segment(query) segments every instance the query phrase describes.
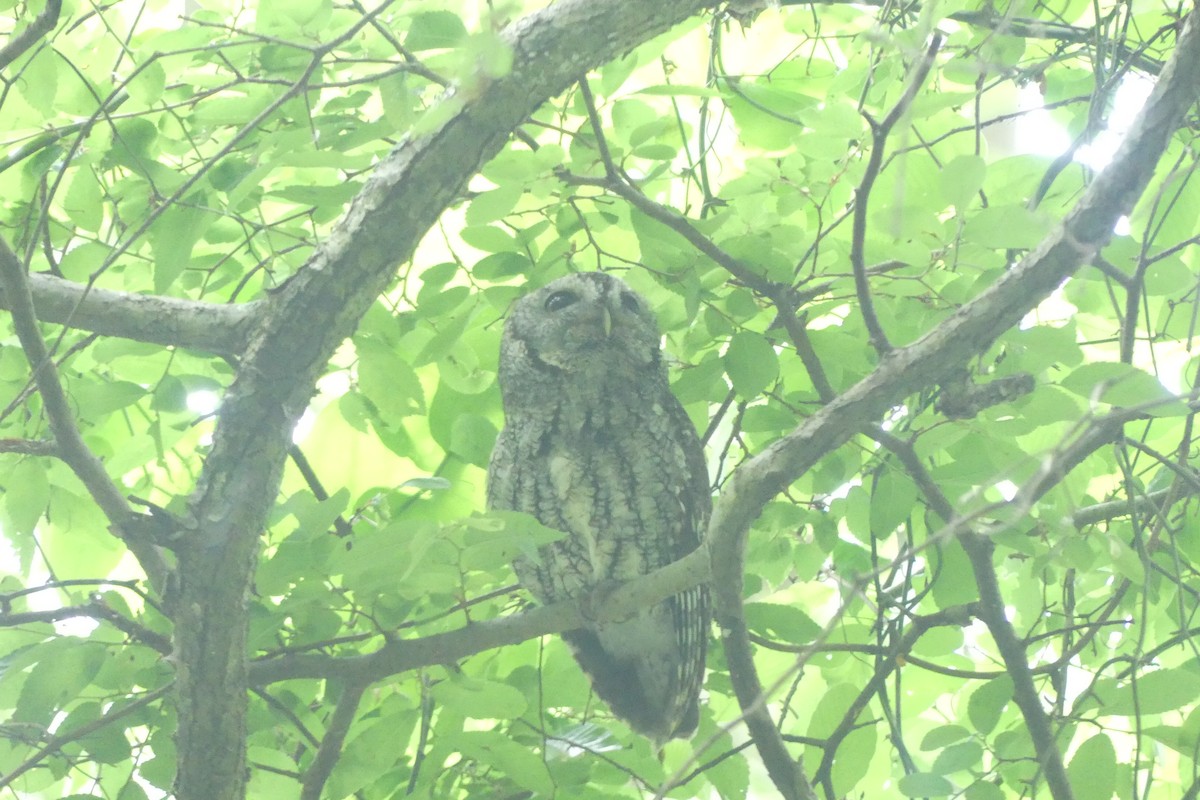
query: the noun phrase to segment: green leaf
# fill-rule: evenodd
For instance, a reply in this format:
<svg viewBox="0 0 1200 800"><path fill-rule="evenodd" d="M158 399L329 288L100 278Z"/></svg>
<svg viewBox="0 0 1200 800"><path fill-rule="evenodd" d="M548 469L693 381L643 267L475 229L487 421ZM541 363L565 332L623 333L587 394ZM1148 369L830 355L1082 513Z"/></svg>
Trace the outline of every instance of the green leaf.
<svg viewBox="0 0 1200 800"><path fill-rule="evenodd" d="M982 780L976 782L966 789L963 796L965 800L1006 800L1007 796L999 786L992 782Z"/></svg>
<svg viewBox="0 0 1200 800"><path fill-rule="evenodd" d="M84 283L88 281L90 275L101 267L105 260L111 252L111 248L103 244L95 242L87 242L73 249L64 255L59 264L59 268L64 278L77 282Z"/></svg>
<svg viewBox="0 0 1200 800"><path fill-rule="evenodd" d="M941 797L951 795L955 790L953 784L940 775L929 773L912 773L901 778L897 785L900 791L905 797Z"/></svg>
<svg viewBox="0 0 1200 800"><path fill-rule="evenodd" d="M457 416L453 421L450 438L450 451L472 464L486 469L498 432L492 421L478 414L464 413Z"/></svg>
<svg viewBox="0 0 1200 800"><path fill-rule="evenodd" d="M506 684L459 675L436 684L432 690L433 697L440 704L465 717L480 719L515 719L525 712L527 706L526 699L519 690Z"/></svg>
<svg viewBox="0 0 1200 800"><path fill-rule="evenodd" d="M886 538L912 514L917 497L917 487L909 477L897 469L888 469L881 474L872 489L870 512L870 529L873 537Z"/></svg>
<svg viewBox="0 0 1200 800"><path fill-rule="evenodd" d="M22 534L32 533L38 521L45 512L49 502L50 490L48 478L41 462L35 459L25 459L18 462L15 466L3 479L4 500L7 526L11 526L12 532Z"/></svg>
<svg viewBox="0 0 1200 800"><path fill-rule="evenodd" d="M651 86L640 89L636 93L650 95L683 96L690 96L712 98L722 98L722 93L715 89L701 86L673 85L668 85Z"/></svg>
<svg viewBox="0 0 1200 800"><path fill-rule="evenodd" d="M66 638L45 643L38 652L39 659L24 683L11 720L45 726L49 725L56 711L60 710L86 687L98 672L105 658L103 646Z"/></svg>
<svg viewBox="0 0 1200 800"><path fill-rule="evenodd" d="M554 795L554 784L542 757L502 734L491 731L463 731L454 736L448 744L455 746L465 756L496 769L518 785L538 795L549 796Z"/></svg>
<svg viewBox="0 0 1200 800"><path fill-rule="evenodd" d="M494 226L477 226L460 229L459 234L465 243L481 251L494 253L516 251L520 249L514 236L506 231Z"/></svg>
<svg viewBox="0 0 1200 800"><path fill-rule="evenodd" d="M943 775L972 769L981 763L983 759L983 748L981 744L975 741L967 741L947 747L938 754L931 768L932 772Z"/></svg>
<svg viewBox="0 0 1200 800"><path fill-rule="evenodd" d="M988 249L1032 249L1051 230L1051 222L1045 215L1029 210L1023 205L996 205L976 211L966 219L963 236L965 240Z"/></svg>
<svg viewBox="0 0 1200 800"><path fill-rule="evenodd" d="M1200 698L1200 675L1192 668L1173 668L1153 671L1140 675L1136 681L1124 679L1105 679L1097 681L1094 686L1095 703L1107 714L1115 715L1154 714L1177 710L1184 707Z"/></svg>
<svg viewBox="0 0 1200 800"><path fill-rule="evenodd" d="M779 373L778 357L771 343L762 335L747 331L741 331L733 335L723 358L725 369L736 391L744 398L754 398L775 381Z"/></svg>
<svg viewBox="0 0 1200 800"><path fill-rule="evenodd" d="M872 727L868 726L851 731L842 741L838 749L838 755L831 771L831 778L837 793L844 796L867 775L878 741L878 735Z"/></svg>
<svg viewBox="0 0 1200 800"><path fill-rule="evenodd" d="M386 420L393 421L414 414L422 414L425 410L424 390L418 377L410 364L384 343L375 339L355 340L355 345L359 358L356 371L359 389L379 411Z"/></svg>
<svg viewBox="0 0 1200 800"><path fill-rule="evenodd" d="M1186 408L1154 377L1131 365L1119 362L1086 363L1074 370L1062 380L1061 386L1091 401L1097 401L1120 406L1144 408L1147 413L1158 415L1180 412Z"/></svg>
<svg viewBox="0 0 1200 800"><path fill-rule="evenodd" d="M133 99L143 106L149 106L158 102L162 97L166 82L166 73L161 60L156 60L143 66L131 80L126 83L125 88Z"/></svg>
<svg viewBox="0 0 1200 800"><path fill-rule="evenodd" d="M151 228L149 238L155 261L154 276L154 292L163 294L171 287L190 264L193 248L215 218L204 206L200 196L191 196L186 204L174 205L163 212Z"/></svg>
<svg viewBox="0 0 1200 800"><path fill-rule="evenodd" d="M1077 749L1067 768L1068 776L1076 797L1107 800L1113 796L1116 787L1117 773L1116 751L1111 741L1107 735L1100 733L1083 742Z"/></svg>
<svg viewBox="0 0 1200 800"><path fill-rule="evenodd" d="M502 185L495 189L481 193L472 199L465 216L468 225L483 225L502 218L511 212L522 195L523 189L521 185L513 183Z"/></svg>
<svg viewBox="0 0 1200 800"><path fill-rule="evenodd" d="M325 795L329 797L350 797L384 777L397 761L403 757L403 751L396 743L408 741L419 717L418 713L410 709L375 714L365 727L360 728L349 738L330 776Z"/></svg>
<svg viewBox="0 0 1200 800"><path fill-rule="evenodd" d="M1006 675L985 682L971 694L967 706L967 717L978 732L986 734L994 729L1006 707L1013 697L1013 684L1011 678Z"/></svg>
<svg viewBox="0 0 1200 800"><path fill-rule="evenodd" d="M458 15L450 11L427 11L414 16L404 41L407 48L413 51L419 51L452 48L467 36L467 31Z"/></svg>
<svg viewBox="0 0 1200 800"><path fill-rule="evenodd" d="M146 388L126 381L100 383L87 382L72 386L71 396L78 406L79 412L85 419L96 420L135 403L147 394Z"/></svg>
<svg viewBox="0 0 1200 800"><path fill-rule="evenodd" d="M806 644L814 641L821 631L821 627L800 609L794 606L771 603L748 603L745 608L746 621L750 630L769 637L796 644Z"/></svg>
<svg viewBox="0 0 1200 800"><path fill-rule="evenodd" d="M125 737L125 728L115 725L101 725L79 740L90 756L100 763L111 764L118 764L130 758L132 749ZM97 702L85 702L75 707L56 730L59 735L67 734L97 722L103 715L101 704Z"/></svg>
<svg viewBox="0 0 1200 800"><path fill-rule="evenodd" d="M966 727L955 724L948 724L933 729L926 733L921 742L920 747L922 751L937 750L962 741L972 735Z"/></svg>
<svg viewBox="0 0 1200 800"><path fill-rule="evenodd" d="M98 232L103 224L104 210L102 203L102 190L94 172L85 166L74 172L63 200L63 207L69 217L81 228L88 231Z"/></svg>
<svg viewBox="0 0 1200 800"><path fill-rule="evenodd" d="M962 210L972 205L978 198L978 193L983 185L987 170L986 162L980 157L975 155L962 155L953 159L945 165L939 174L942 192L946 203Z"/></svg>
<svg viewBox="0 0 1200 800"><path fill-rule="evenodd" d="M937 565L932 591L935 600L939 608L944 609L978 600L979 594L969 559L958 540L951 540L936 548L935 555L931 560Z"/></svg>

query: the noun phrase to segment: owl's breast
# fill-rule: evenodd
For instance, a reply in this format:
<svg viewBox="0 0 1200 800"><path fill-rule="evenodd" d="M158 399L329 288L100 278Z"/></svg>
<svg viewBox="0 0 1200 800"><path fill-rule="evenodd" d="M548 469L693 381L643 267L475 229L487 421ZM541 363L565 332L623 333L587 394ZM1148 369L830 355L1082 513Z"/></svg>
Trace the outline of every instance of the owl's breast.
<svg viewBox="0 0 1200 800"><path fill-rule="evenodd" d="M597 486L587 477L585 464L575 455L558 450L552 453L547 460L547 472L564 528L575 541L578 554L585 557L587 563L577 570L585 583L594 584L606 579L611 554L604 542L605 538L601 522L597 517Z"/></svg>

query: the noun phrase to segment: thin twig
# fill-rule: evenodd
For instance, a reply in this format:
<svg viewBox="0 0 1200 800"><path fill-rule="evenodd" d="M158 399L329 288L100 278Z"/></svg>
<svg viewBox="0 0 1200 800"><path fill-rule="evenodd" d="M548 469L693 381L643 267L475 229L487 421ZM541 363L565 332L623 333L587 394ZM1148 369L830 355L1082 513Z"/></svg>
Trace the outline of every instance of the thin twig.
<svg viewBox="0 0 1200 800"><path fill-rule="evenodd" d="M869 196L882 164L887 139L892 129L907 111L930 71L942 41L940 33L935 33L925 53L914 69L911 78L902 96L883 120L877 123L867 116L872 132L873 144L862 179L855 193L850 256L860 310L873 348L882 356L893 348L879 322L870 292L864 253L865 245Z"/></svg>
<svg viewBox="0 0 1200 800"><path fill-rule="evenodd" d="M80 726L60 735L52 736L39 750L8 773L0 777L0 789L9 787L22 775L36 767L48 757L60 751L65 745L79 740L141 709L159 699L171 690L173 682L146 694L127 705L112 711L89 723Z"/></svg>

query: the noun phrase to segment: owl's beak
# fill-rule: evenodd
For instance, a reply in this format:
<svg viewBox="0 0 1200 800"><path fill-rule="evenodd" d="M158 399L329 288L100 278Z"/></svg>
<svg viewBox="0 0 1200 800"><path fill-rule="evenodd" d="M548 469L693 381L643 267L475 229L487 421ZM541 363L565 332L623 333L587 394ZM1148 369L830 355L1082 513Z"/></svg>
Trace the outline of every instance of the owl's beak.
<svg viewBox="0 0 1200 800"><path fill-rule="evenodd" d="M602 327L604 338L610 338L612 329L612 315L606 304L602 308Z"/></svg>

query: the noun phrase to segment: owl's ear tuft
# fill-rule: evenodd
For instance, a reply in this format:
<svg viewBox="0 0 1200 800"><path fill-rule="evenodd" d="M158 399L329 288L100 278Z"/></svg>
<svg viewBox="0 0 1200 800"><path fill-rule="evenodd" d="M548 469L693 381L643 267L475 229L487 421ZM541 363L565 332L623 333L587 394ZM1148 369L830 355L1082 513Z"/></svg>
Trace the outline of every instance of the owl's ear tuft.
<svg viewBox="0 0 1200 800"><path fill-rule="evenodd" d="M544 303L545 310L550 311L558 311L576 303L579 299L579 295L573 291L567 290L560 290L552 293L547 297Z"/></svg>
<svg viewBox="0 0 1200 800"><path fill-rule="evenodd" d="M633 292L627 291L622 291L620 297L622 306L631 313L638 313L640 309L640 303L637 296Z"/></svg>

